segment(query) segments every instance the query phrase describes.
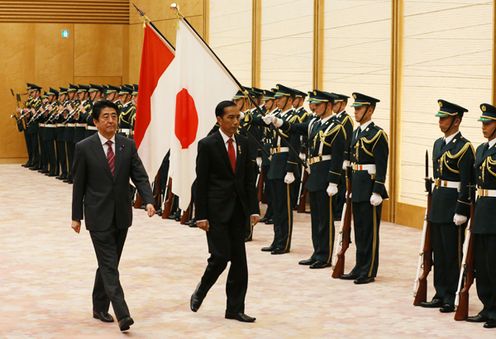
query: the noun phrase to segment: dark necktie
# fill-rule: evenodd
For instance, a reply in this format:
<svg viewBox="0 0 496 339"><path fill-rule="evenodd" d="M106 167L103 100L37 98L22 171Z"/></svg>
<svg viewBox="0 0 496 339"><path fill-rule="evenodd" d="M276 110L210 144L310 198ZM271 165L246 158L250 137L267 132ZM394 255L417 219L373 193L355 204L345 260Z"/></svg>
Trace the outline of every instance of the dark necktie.
<svg viewBox="0 0 496 339"><path fill-rule="evenodd" d="M236 168L236 156L233 144L233 139L231 138L229 138L227 142L228 144L228 154L231 165L233 172L235 172Z"/></svg>
<svg viewBox="0 0 496 339"><path fill-rule="evenodd" d="M115 168L115 155L113 150L112 147L113 142L110 140L109 140L104 144L108 145L107 153L106 156L110 170L113 176L114 176Z"/></svg>

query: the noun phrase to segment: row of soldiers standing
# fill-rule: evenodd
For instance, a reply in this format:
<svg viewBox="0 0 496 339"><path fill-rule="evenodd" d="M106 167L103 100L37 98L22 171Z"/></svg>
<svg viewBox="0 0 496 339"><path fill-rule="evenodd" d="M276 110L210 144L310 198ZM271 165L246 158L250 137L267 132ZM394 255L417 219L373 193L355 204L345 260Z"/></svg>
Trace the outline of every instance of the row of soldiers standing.
<svg viewBox="0 0 496 339"><path fill-rule="evenodd" d="M93 103L105 98L117 104L121 112L119 118L119 133L132 137L135 118L138 89L138 85L124 85L120 87L110 85L106 86L96 85L77 85L71 84L66 88L60 86L59 90L52 88L41 94L42 88L35 84L27 83L27 89L28 97L23 108L18 108L17 113L11 116L16 119L18 130L24 133L28 155L28 160L23 166L56 178L68 183L72 183L71 167L76 143L97 132L91 114Z"/></svg>

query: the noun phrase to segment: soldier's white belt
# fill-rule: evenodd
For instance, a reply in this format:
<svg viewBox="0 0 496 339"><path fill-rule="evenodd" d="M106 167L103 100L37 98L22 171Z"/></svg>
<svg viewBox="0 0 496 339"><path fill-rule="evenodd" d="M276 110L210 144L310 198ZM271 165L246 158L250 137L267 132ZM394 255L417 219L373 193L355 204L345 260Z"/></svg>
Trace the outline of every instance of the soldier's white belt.
<svg viewBox="0 0 496 339"><path fill-rule="evenodd" d="M441 187L457 189L459 192L461 184L461 183L456 181L452 181L437 179L436 178L434 183L437 188Z"/></svg>
<svg viewBox="0 0 496 339"><path fill-rule="evenodd" d="M478 197L496 197L496 189L485 189L479 188L478 187L477 192Z"/></svg>
<svg viewBox="0 0 496 339"><path fill-rule="evenodd" d="M86 128L88 130L92 130L97 131L98 130L96 126L87 125Z"/></svg>
<svg viewBox="0 0 496 339"><path fill-rule="evenodd" d="M73 123L68 123L67 122L66 127L75 127L75 124Z"/></svg>
<svg viewBox="0 0 496 339"><path fill-rule="evenodd" d="M126 128L122 128L118 130L120 131L118 132L128 134L132 131L130 129Z"/></svg>
<svg viewBox="0 0 496 339"><path fill-rule="evenodd" d="M352 163L352 167L354 171L367 171L369 174L374 175L376 174L376 165L374 164L360 164Z"/></svg>
<svg viewBox="0 0 496 339"><path fill-rule="evenodd" d="M76 122L75 127L85 127L88 125L84 123L77 123Z"/></svg>
<svg viewBox="0 0 496 339"><path fill-rule="evenodd" d="M45 127L45 124L43 123L39 123L39 127Z"/></svg>
<svg viewBox="0 0 496 339"><path fill-rule="evenodd" d="M65 124L61 123L56 124L57 127L65 127Z"/></svg>
<svg viewBox="0 0 496 339"><path fill-rule="evenodd" d="M312 157L308 159L308 164L310 165L323 161L331 160L331 155L322 155L318 156Z"/></svg>
<svg viewBox="0 0 496 339"><path fill-rule="evenodd" d="M273 147L275 148L271 148L270 152L271 154L280 153L289 152L289 147Z"/></svg>
<svg viewBox="0 0 496 339"><path fill-rule="evenodd" d="M50 128L54 128L58 127L54 124L45 124L45 126L43 127Z"/></svg>

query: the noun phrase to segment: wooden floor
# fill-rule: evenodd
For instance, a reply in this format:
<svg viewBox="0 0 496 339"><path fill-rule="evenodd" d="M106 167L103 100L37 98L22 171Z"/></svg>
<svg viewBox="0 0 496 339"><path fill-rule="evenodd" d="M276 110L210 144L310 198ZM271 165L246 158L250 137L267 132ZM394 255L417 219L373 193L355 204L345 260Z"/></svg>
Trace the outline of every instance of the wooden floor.
<svg viewBox="0 0 496 339"><path fill-rule="evenodd" d="M290 254L275 256L260 251L261 247L270 244L272 237L272 226L256 225L253 241L247 244L250 277L246 313L258 318L255 324L244 324L223 318L225 307L225 273L210 292L198 313L189 311L189 298L203 272L207 259L206 239L202 231L155 217L148 219L143 211L136 210L134 224L129 233L120 268L121 280L135 324L126 336L134 338L292 338L369 337L406 337L495 338L496 330L483 329L482 325L453 321L453 314L442 314L436 309L425 309L412 307L412 289L416 266L420 230L387 223L381 224L381 240L379 276L374 284L356 286L352 282L330 279L330 269L311 270L296 263L301 259L307 258L311 252L309 215L297 214L293 235L293 246ZM116 324L105 324L91 318L91 292L96 262L88 231L77 235L70 228L71 186L15 165L0 165L0 338L53 338L105 338L122 337ZM471 296L471 314L477 313L481 307L473 288ZM354 250L352 246L347 257L347 269L352 267Z"/></svg>

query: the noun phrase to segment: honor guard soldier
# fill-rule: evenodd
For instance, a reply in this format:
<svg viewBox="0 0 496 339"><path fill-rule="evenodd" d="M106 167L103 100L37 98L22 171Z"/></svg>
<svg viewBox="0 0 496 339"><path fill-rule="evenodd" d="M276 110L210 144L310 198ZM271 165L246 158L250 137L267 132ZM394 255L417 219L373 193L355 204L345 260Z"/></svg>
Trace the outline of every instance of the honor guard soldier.
<svg viewBox="0 0 496 339"><path fill-rule="evenodd" d="M65 135L65 129L64 118L63 113L68 103L67 96L67 88L61 87L59 89L59 105L56 118L55 117L56 131L56 138L57 160L57 171L59 174L56 178L60 180L66 180L68 175L67 168L67 159Z"/></svg>
<svg viewBox="0 0 496 339"><path fill-rule="evenodd" d="M432 195L431 213L428 217L431 223L430 236L434 259L434 285L436 292L431 302L422 302L419 306L438 308L444 313L453 312L460 268L462 249L466 223L470 210L470 188L474 158L474 150L470 142L462 136L459 130L463 115L468 110L458 105L442 100L438 100L439 110L436 115L439 119L439 127L444 136L435 141L433 149L433 169L435 185Z"/></svg>
<svg viewBox="0 0 496 339"><path fill-rule="evenodd" d="M66 118L64 122L65 126L65 138L66 142L67 162L68 174L67 179L63 182L72 183L72 167L75 145L74 141L75 129L75 125L76 121L74 117L76 110L80 104L79 100L76 95L78 90L78 86L73 84L69 84L68 91L67 89L69 102L64 114Z"/></svg>
<svg viewBox="0 0 496 339"><path fill-rule="evenodd" d="M49 174L48 165L48 155L46 147L46 133L45 124L49 117L50 111L51 109L48 100L47 92L43 92L45 93L41 96L42 104L40 109L40 113L37 119L38 127L38 131L40 150L40 169L37 171L44 174Z"/></svg>
<svg viewBox="0 0 496 339"><path fill-rule="evenodd" d="M482 123L483 135L488 141L477 148L475 159L475 182L477 186L477 197L473 219L471 225L471 232L474 238L473 242L474 254L474 264L477 293L479 298L483 305L483 309L476 315L466 318L470 322L485 322L484 328L496 328L496 220L493 215L496 203L496 107L489 104L481 104L482 115L479 119Z"/></svg>
<svg viewBox="0 0 496 339"><path fill-rule="evenodd" d="M134 138L134 129L136 118L136 112L138 100L138 84L134 84L133 86L132 99L133 104L135 108L133 115L131 117L131 127L132 135ZM167 176L165 176L164 175L163 180L167 180Z"/></svg>
<svg viewBox="0 0 496 339"><path fill-rule="evenodd" d="M338 193L334 197L334 220L340 220L342 213L345 200L346 182L345 178L346 174L346 168L350 166L350 153L349 153L351 138L354 125L351 116L345 111L349 96L336 93L330 93L336 98L333 106L333 110L336 115L334 116L345 129L346 135L346 144L344 156L342 176L338 188Z"/></svg>
<svg viewBox="0 0 496 339"><path fill-rule="evenodd" d="M89 94L88 92L90 87L85 85L79 85L77 93L79 101L79 105L76 109L74 116L74 144L76 144L80 141L86 138L87 121L88 117L91 113L91 102L89 99Z"/></svg>
<svg viewBox="0 0 496 339"><path fill-rule="evenodd" d="M313 269L324 268L331 265L334 240L334 225L332 203L332 198L338 191L338 185L340 181L346 137L345 129L333 115L333 107L335 98L332 94L322 91L314 90L310 99L316 106L315 110L316 116L303 123L294 123L284 122L278 118L273 119L274 124L285 132L299 139L299 135L305 134L308 141L308 158L307 163L310 167L310 173L305 186L310 194L311 216L313 253L310 258L299 262L302 265L309 265Z"/></svg>
<svg viewBox="0 0 496 339"><path fill-rule="evenodd" d="M48 108L49 112L48 114L48 118L45 122L45 148L47 155L49 170L48 176L58 176L58 168L56 152L57 124L59 102L58 101L59 92L51 87L47 93L49 104Z"/></svg>
<svg viewBox="0 0 496 339"><path fill-rule="evenodd" d="M268 175L269 181L274 198L272 202L273 206L274 239L271 245L262 249L264 251L268 251L276 255L290 252L293 223L292 192L292 185L298 175L298 165L297 160L298 154L294 152L294 145L290 145L294 140L289 138L289 135L285 134L281 131L277 131L277 135L273 138L271 148L271 160ZM294 114L292 103L295 97L295 92L291 88L278 84L275 96L277 100L277 106L282 111L276 115L284 121L292 121ZM293 148L292 152L290 146Z"/></svg>
<svg viewBox="0 0 496 339"><path fill-rule="evenodd" d="M133 103L132 99L133 87L122 86L122 87L119 93L121 99L123 104L121 113L119 116L119 133L127 137L132 137L131 129L132 125L132 119L135 113L136 109Z"/></svg>
<svg viewBox="0 0 496 339"><path fill-rule="evenodd" d="M355 109L355 120L360 126L353 132L351 141L352 183L352 205L356 251L356 261L355 266L350 273L341 275L341 279L354 280L354 284L366 284L374 281L377 274L379 255L379 230L383 198L388 198L385 183L389 152L387 136L385 132L371 120L376 106L379 100L360 93L353 93L354 102L352 105Z"/></svg>
<svg viewBox="0 0 496 339"><path fill-rule="evenodd" d="M104 92L104 90L103 86L96 85L94 84L90 84L88 92L89 93L90 105L91 106L89 111L88 112L86 122L86 129L85 136L88 137L96 133L97 129L93 121L92 115L91 113L94 103L103 99L102 97Z"/></svg>
<svg viewBox="0 0 496 339"><path fill-rule="evenodd" d="M117 105L120 111L122 109L122 105L118 97L118 93L120 90L120 88L112 85L108 85L106 88L105 93L105 99L111 101Z"/></svg>
<svg viewBox="0 0 496 339"><path fill-rule="evenodd" d="M40 95L41 93L41 87L34 84L28 84L28 88L30 89L31 97L32 98L29 103L29 112L30 110L29 119L27 125L27 132L30 136L29 138L31 142L31 147L33 154L33 163L30 169L33 170L41 170L40 161L40 146L38 132L39 128L38 124L38 120L40 116L42 103Z"/></svg>

